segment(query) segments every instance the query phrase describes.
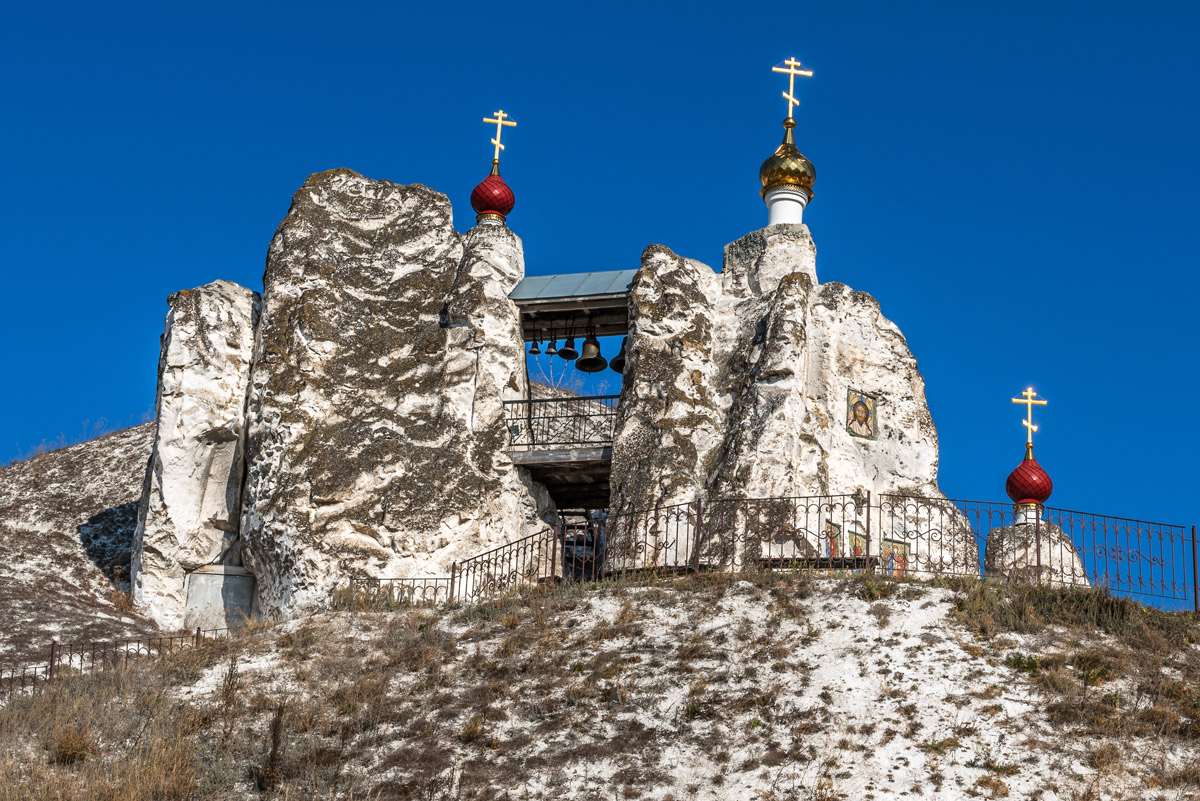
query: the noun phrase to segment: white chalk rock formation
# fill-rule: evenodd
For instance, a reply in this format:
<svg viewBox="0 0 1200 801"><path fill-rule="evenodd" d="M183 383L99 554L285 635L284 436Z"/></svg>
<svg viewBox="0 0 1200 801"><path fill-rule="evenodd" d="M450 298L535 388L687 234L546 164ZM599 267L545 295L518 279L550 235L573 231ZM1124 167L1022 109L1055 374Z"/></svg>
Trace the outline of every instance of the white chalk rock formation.
<svg viewBox="0 0 1200 801"><path fill-rule="evenodd" d="M515 307L506 297L525 271L520 240L504 226L479 227L462 237L453 230L449 199L428 187L369 180L347 169L312 175L297 194L269 249L249 402L247 465L242 524L245 563L256 573L261 612L279 618L322 603L351 577L446 575L452 562L541 529L553 515L547 497L508 459L502 398L524 396L523 345Z"/></svg>
<svg viewBox="0 0 1200 801"><path fill-rule="evenodd" d="M1036 582L1040 581L1061 584L1086 585L1090 583L1084 566L1070 537L1062 528L1051 521L1038 518L1039 513L1030 509L1018 511L1013 525L992 529L988 535L984 563L987 576L1002 577L1014 581Z"/></svg>
<svg viewBox="0 0 1200 801"><path fill-rule="evenodd" d="M727 246L722 274L656 245L647 249L632 286L627 365L614 445L612 476L614 510L641 510L699 499L852 496L856 499L835 500L839 554L854 549L853 535L865 537L865 493L939 499L937 434L925 400L923 379L903 336L871 296L838 283L816 284L816 250L806 225L776 225L750 234ZM939 531L936 547L920 540L930 513L921 511L906 528L913 553L933 547L942 561L951 547L954 566L974 570L979 560L966 521L957 515L950 533ZM795 524L795 555L818 555L824 547L826 510ZM870 537L875 555L883 545L881 530L873 526ZM773 515L797 518L807 501ZM722 526L745 526L747 521L720 520Z"/></svg>
<svg viewBox="0 0 1200 801"><path fill-rule="evenodd" d="M131 614L125 603L139 504L147 463L154 437L154 423L146 423L93 440L37 455L0 469L0 562L5 568L0 584L0 670L21 663L46 662L50 640L73 643L142 637L156 631L153 623L141 615Z"/></svg>
<svg viewBox="0 0 1200 801"><path fill-rule="evenodd" d="M258 293L227 281L217 281L199 288L177 292L167 299L170 307L162 339L156 407L157 429L139 508L132 567L132 594L137 607L163 627L171 630L185 625L186 574L206 564L239 564L237 537L244 463L244 414L259 305Z"/></svg>

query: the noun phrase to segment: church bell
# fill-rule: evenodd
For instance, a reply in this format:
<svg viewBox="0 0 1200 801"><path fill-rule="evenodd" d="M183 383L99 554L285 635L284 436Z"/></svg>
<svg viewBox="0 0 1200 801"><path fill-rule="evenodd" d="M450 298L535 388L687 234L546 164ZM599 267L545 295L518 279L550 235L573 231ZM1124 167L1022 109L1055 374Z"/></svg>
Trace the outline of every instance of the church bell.
<svg viewBox="0 0 1200 801"><path fill-rule="evenodd" d="M550 328L551 343L545 351L546 354L552 356L558 354L557 342L555 333L553 327Z"/></svg>
<svg viewBox="0 0 1200 801"><path fill-rule="evenodd" d="M572 335L566 341L563 347L557 351L557 355L568 361L577 359L580 355L578 350L574 347L574 339Z"/></svg>
<svg viewBox="0 0 1200 801"><path fill-rule="evenodd" d="M628 337L624 337L618 354L609 362L610 369L623 374L626 361L626 346Z"/></svg>
<svg viewBox="0 0 1200 801"><path fill-rule="evenodd" d="M540 348L539 343L537 339L535 339L528 352L531 355L538 355L542 352Z"/></svg>
<svg viewBox="0 0 1200 801"><path fill-rule="evenodd" d="M583 347L582 356L575 363L576 368L586 373L595 373L604 370L608 365L607 360L601 355L599 342L593 333L586 338Z"/></svg>

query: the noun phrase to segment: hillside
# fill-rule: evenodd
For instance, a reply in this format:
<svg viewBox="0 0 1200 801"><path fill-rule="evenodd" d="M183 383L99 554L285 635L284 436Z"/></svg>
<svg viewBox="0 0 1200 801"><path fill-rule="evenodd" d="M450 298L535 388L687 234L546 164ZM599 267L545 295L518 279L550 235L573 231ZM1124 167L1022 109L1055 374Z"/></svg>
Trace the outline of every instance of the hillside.
<svg viewBox="0 0 1200 801"><path fill-rule="evenodd" d="M1096 591L968 583L943 586L769 574L742 579L702 575L649 586L565 586L486 606L386 612L349 609L273 627L257 625L243 635L121 673L52 685L39 696L16 698L0 711L0 800L37 798L722 799L883 799L887 798L1174 799L1200 797L1200 661L1195 620L1144 609Z"/></svg>
<svg viewBox="0 0 1200 801"><path fill-rule="evenodd" d="M154 436L154 423L147 423L93 440L38 456L0 469L0 564L5 565L0 578L0 666L43 658L51 638L63 642L128 637L156 629L152 623L132 614L126 593L131 549L143 479Z"/></svg>

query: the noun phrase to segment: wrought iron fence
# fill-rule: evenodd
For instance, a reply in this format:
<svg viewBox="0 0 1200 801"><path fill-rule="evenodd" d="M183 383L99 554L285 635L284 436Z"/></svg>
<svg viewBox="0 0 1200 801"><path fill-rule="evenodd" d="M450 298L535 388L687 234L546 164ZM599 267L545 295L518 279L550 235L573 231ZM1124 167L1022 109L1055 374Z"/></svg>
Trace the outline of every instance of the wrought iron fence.
<svg viewBox="0 0 1200 801"><path fill-rule="evenodd" d="M702 570L736 572L766 568L803 568L828 571L870 572L884 579L966 576L1078 586L1100 586L1148 604L1174 609L1191 608L1200 613L1200 548L1194 528L1057 509L1022 510L1009 503L859 493L805 497L696 501L633 512L622 512L592 521L556 526L453 565L449 578L396 580L393 584L417 590L416 581L424 584L429 602L445 600L480 601L495 598L510 590L547 581L604 579ZM382 592L388 581L355 582L365 592Z"/></svg>
<svg viewBox="0 0 1200 801"><path fill-rule="evenodd" d="M546 447L598 447L612 445L619 395L598 396L575 396L508 401L504 402L506 421L511 437L511 448L518 450Z"/></svg>
<svg viewBox="0 0 1200 801"><path fill-rule="evenodd" d="M104 670L123 666L138 658L154 658L199 646L218 635L227 633L229 629L198 629L187 634L147 637L114 642L60 643L53 641L48 644L48 660L42 663L14 667L0 668L0 695L28 689L35 689L43 684L64 678L91 675Z"/></svg>
<svg viewBox="0 0 1200 801"><path fill-rule="evenodd" d="M1200 562L1195 528L1047 507L1038 512L1003 503L881 495L876 509L881 573L885 576L927 577L933 575L963 575L1081 586L1100 586L1148 604L1175 609L1190 607L1200 613Z"/></svg>
<svg viewBox="0 0 1200 801"><path fill-rule="evenodd" d="M801 567L822 570L870 571L886 579L956 575L1079 586L1104 586L1108 591L1164 608L1200 610L1200 545L1194 528L1050 508L1037 512L1010 504L949 499L861 493L852 495L701 501L611 516L587 556L590 569L573 573L608 576L667 569L739 571L765 567Z"/></svg>
<svg viewBox="0 0 1200 801"><path fill-rule="evenodd" d="M1038 530L1038 570L1044 572L1049 570L1053 579L1080 583L1081 579L1140 600L1168 601L1168 606L1180 608L1190 605L1200 613L1200 545L1197 541L1195 528L1058 509L1047 508L1045 525ZM1063 562L1070 565L1069 574L1063 566ZM1050 561L1041 555L1047 551Z"/></svg>
<svg viewBox="0 0 1200 801"><path fill-rule="evenodd" d="M418 578L351 578L349 590L354 600L372 608L413 606L418 607L433 606L453 599L453 579L449 577L420 577Z"/></svg>
<svg viewBox="0 0 1200 801"><path fill-rule="evenodd" d="M451 574L451 598L455 600L472 601L491 599L519 586L536 584L545 580L553 580L557 574L557 563L561 526L539 532L506 544L454 565Z"/></svg>

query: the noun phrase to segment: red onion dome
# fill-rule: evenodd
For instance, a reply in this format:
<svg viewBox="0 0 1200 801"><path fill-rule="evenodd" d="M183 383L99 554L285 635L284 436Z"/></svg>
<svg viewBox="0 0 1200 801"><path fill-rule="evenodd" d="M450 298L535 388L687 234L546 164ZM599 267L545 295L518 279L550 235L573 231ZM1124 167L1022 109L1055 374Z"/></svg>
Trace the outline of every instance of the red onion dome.
<svg viewBox="0 0 1200 801"><path fill-rule="evenodd" d="M471 205L477 214L477 220L487 216L498 218L502 223L515 206L515 195L500 176L497 166L493 165L492 173L473 189L470 199Z"/></svg>
<svg viewBox="0 0 1200 801"><path fill-rule="evenodd" d="M1010 474L1006 482L1006 492L1015 504L1044 504L1050 497L1053 487L1051 478L1048 474L1029 453L1019 466Z"/></svg>

